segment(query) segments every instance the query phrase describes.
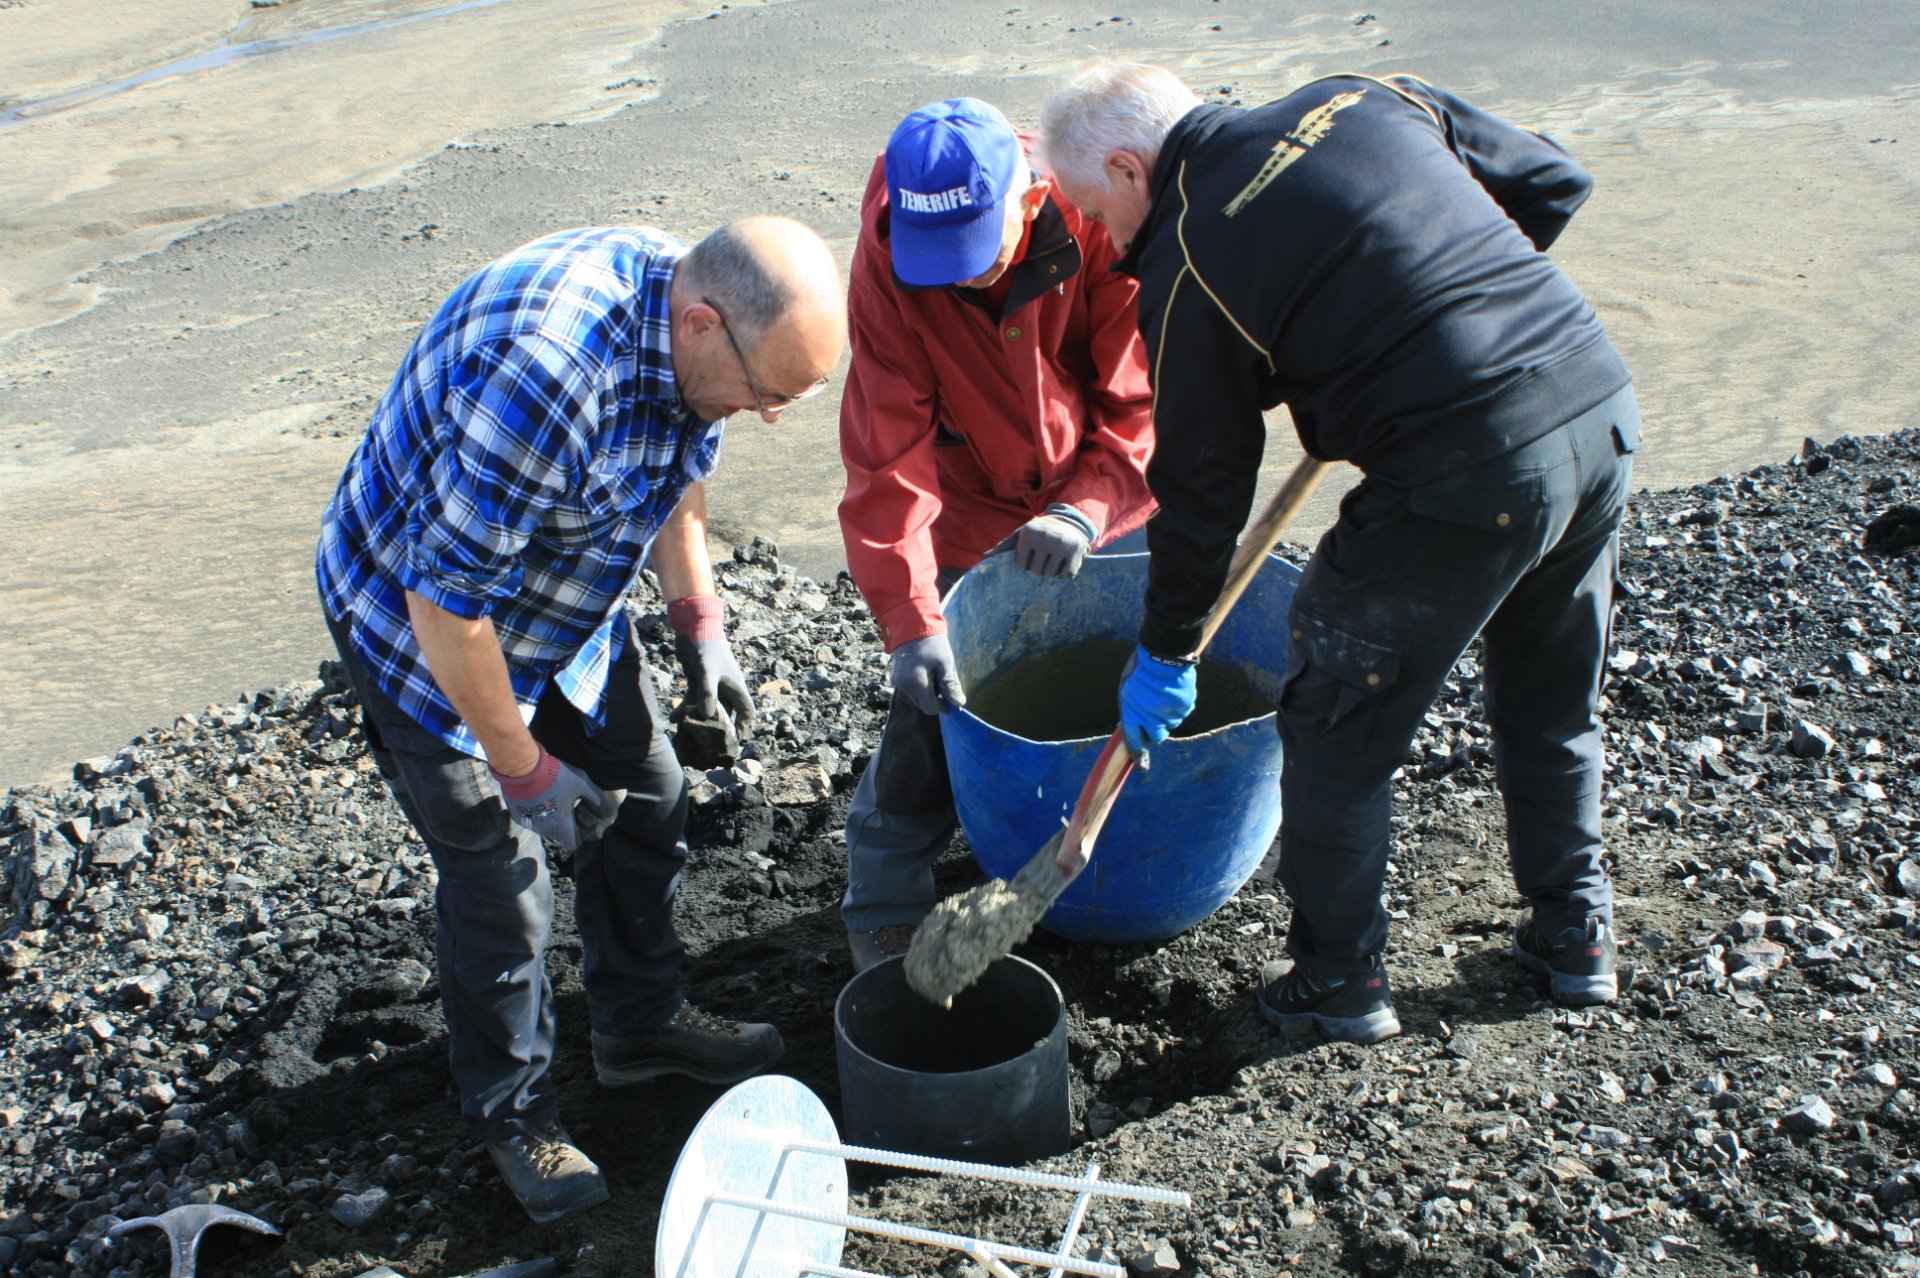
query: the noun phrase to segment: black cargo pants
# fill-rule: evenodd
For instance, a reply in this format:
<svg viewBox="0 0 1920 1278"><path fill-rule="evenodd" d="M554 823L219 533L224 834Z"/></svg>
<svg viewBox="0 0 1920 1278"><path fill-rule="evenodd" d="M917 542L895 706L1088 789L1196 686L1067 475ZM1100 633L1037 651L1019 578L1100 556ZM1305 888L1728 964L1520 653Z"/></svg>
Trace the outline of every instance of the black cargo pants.
<svg viewBox="0 0 1920 1278"><path fill-rule="evenodd" d="M1640 433L1637 405L1630 386L1532 444L1442 478L1406 487L1369 477L1350 493L1306 568L1290 612L1290 656L1277 711L1284 750L1280 877L1295 910L1287 948L1298 964L1332 976L1366 967L1385 947L1388 920L1381 900L1389 845L1391 779L1448 672L1477 632L1485 639L1482 681L1516 884L1542 918L1576 923L1593 914L1611 920L1612 896L1601 840L1602 737L1594 712L1608 638L1620 518Z"/></svg>

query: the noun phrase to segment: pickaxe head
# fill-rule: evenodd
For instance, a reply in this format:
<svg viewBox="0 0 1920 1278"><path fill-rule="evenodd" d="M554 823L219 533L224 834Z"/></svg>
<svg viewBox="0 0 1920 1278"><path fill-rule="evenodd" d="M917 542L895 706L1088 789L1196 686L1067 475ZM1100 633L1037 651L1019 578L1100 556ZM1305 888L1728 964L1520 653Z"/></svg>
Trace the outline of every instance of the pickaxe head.
<svg viewBox="0 0 1920 1278"><path fill-rule="evenodd" d="M195 1278L198 1250L203 1236L209 1228L222 1225L233 1226L276 1237L283 1236L280 1229L251 1215L223 1205L209 1204L189 1204L170 1209L157 1216L134 1218L115 1225L109 1230L109 1238L116 1238L134 1230L150 1227L160 1229L168 1238L171 1250L171 1269L169 1278Z"/></svg>

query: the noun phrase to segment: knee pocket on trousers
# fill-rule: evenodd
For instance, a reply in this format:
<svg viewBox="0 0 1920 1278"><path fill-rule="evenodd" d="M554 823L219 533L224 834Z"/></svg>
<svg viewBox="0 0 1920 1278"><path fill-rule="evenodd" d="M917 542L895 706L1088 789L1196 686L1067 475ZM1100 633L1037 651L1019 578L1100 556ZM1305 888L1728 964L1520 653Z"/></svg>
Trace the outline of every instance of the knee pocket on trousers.
<svg viewBox="0 0 1920 1278"><path fill-rule="evenodd" d="M1397 684L1400 676L1401 652L1350 633L1309 615L1296 613L1291 623L1288 661L1278 700L1282 719L1311 729L1330 740L1359 741L1366 737L1378 712L1382 694Z"/></svg>

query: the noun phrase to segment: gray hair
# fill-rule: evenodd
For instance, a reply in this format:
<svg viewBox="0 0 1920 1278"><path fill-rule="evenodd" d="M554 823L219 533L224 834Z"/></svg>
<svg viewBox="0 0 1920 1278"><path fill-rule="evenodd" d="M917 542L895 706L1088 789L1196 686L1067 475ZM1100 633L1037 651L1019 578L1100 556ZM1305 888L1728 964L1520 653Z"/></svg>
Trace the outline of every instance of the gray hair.
<svg viewBox="0 0 1920 1278"><path fill-rule="evenodd" d="M1050 170L1078 186L1110 189L1104 169L1104 158L1114 150L1132 151L1151 167L1172 127L1201 100L1172 73L1159 66L1101 58L1084 65L1046 103L1040 116L1041 152Z"/></svg>
<svg viewBox="0 0 1920 1278"><path fill-rule="evenodd" d="M706 298L720 309L738 341L751 346L778 325L802 298L791 271L781 271L777 262L769 257L763 242L739 219L716 228L692 247L675 270L689 294Z"/></svg>

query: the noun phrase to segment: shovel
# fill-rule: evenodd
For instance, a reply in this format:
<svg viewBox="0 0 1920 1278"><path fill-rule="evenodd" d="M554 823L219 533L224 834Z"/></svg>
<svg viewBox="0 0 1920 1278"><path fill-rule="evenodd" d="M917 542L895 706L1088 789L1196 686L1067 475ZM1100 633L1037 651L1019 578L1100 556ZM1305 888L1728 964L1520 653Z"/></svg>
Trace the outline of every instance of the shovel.
<svg viewBox="0 0 1920 1278"><path fill-rule="evenodd" d="M912 989L943 1007L1028 936L1034 926L1089 862L1094 843L1135 763L1118 726L1098 756L1067 822L1011 880L997 880L941 902L917 928L904 963L904 973ZM1331 463L1306 456L1296 466L1246 533L1234 556L1220 594L1205 621L1192 658L1198 660L1282 534L1297 515Z"/></svg>

